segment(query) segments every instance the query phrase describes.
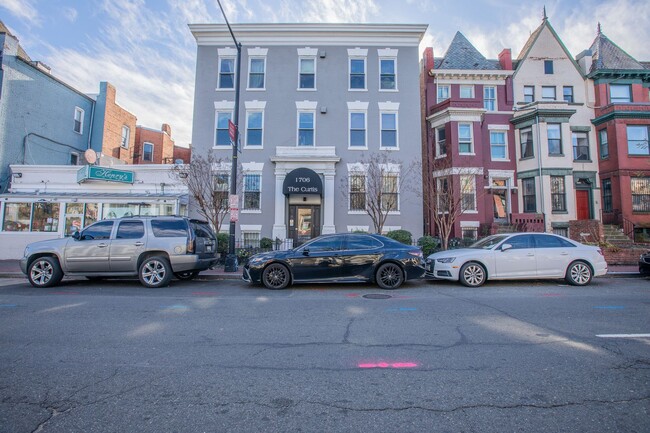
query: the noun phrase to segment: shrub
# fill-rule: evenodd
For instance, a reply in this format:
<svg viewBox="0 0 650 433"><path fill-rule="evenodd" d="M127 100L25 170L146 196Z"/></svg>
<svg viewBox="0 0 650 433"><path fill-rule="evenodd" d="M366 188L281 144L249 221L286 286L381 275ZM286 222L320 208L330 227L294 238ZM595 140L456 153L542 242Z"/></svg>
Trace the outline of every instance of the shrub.
<svg viewBox="0 0 650 433"><path fill-rule="evenodd" d="M220 233L218 234L217 235L217 252L224 255L228 253L229 234L224 233Z"/></svg>
<svg viewBox="0 0 650 433"><path fill-rule="evenodd" d="M421 247L424 256L426 257L434 252L440 245L440 240L439 238L426 235L418 239L417 245Z"/></svg>
<svg viewBox="0 0 650 433"><path fill-rule="evenodd" d="M260 248L265 250L269 250L273 249L273 240L269 238L265 237L263 237L260 241Z"/></svg>
<svg viewBox="0 0 650 433"><path fill-rule="evenodd" d="M385 235L388 237L404 244L408 245L412 245L412 235L409 231L405 230L393 230L395 231L390 231Z"/></svg>

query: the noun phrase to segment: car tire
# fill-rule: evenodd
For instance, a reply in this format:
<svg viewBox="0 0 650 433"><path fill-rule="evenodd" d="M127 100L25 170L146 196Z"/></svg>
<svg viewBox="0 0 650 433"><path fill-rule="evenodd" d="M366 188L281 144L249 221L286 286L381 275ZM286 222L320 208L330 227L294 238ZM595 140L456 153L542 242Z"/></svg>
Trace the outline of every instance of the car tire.
<svg viewBox="0 0 650 433"><path fill-rule="evenodd" d="M141 284L149 288L159 288L168 285L171 279L172 275L171 267L168 260L164 257L157 256L153 256L147 258L141 263L138 274Z"/></svg>
<svg viewBox="0 0 650 433"><path fill-rule="evenodd" d="M484 267L480 264L476 262L468 262L463 265L460 270L459 277L459 281L464 285L468 287L478 287L482 286L485 282L487 278L487 273Z"/></svg>
<svg viewBox="0 0 650 433"><path fill-rule="evenodd" d="M568 268L566 273L565 280L570 284L576 286L584 286L590 283L593 275L591 268L586 262L582 261L576 261L571 264Z"/></svg>
<svg viewBox="0 0 650 433"><path fill-rule="evenodd" d="M56 285L63 279L63 273L57 259L52 257L41 257L32 261L28 267L27 274L28 279L31 285L38 288L44 288Z"/></svg>
<svg viewBox="0 0 650 433"><path fill-rule="evenodd" d="M174 273L174 275L178 280L187 281L195 279L199 274L200 271L184 271L182 272L178 272Z"/></svg>
<svg viewBox="0 0 650 433"><path fill-rule="evenodd" d="M266 288L273 290L280 290L285 288L289 285L290 281L290 273L287 267L281 264L277 263L272 263L265 268L262 274L262 282Z"/></svg>
<svg viewBox="0 0 650 433"><path fill-rule="evenodd" d="M380 266L377 271L375 277L376 282L379 287L383 289L390 290L396 289L400 287L404 280L404 274L400 266L395 263L385 263Z"/></svg>

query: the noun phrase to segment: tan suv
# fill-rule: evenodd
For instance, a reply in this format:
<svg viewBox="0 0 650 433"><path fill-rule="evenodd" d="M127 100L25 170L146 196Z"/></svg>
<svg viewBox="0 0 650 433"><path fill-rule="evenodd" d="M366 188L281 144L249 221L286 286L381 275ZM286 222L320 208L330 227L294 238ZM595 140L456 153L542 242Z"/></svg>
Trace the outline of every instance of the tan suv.
<svg viewBox="0 0 650 433"><path fill-rule="evenodd" d="M64 276L83 276L93 279L108 277L138 276L141 283L146 287L155 288L168 285L173 275L180 279L190 279L217 263L217 239L207 222L181 217L126 217L121 219L102 220L87 227L69 237L37 242L28 245L20 262L21 269L34 287L48 287L58 284Z"/></svg>

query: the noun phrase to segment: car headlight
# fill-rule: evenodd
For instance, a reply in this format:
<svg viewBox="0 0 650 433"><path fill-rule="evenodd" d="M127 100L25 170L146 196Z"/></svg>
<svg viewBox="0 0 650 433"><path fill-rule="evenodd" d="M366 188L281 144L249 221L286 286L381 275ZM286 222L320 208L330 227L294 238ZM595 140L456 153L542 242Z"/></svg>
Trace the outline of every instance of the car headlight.
<svg viewBox="0 0 650 433"><path fill-rule="evenodd" d="M440 263L452 263L455 259L455 257L445 257L447 258L441 258L435 260Z"/></svg>
<svg viewBox="0 0 650 433"><path fill-rule="evenodd" d="M262 263L266 260L264 258L260 257L254 258L256 257L249 259L249 265L257 265Z"/></svg>

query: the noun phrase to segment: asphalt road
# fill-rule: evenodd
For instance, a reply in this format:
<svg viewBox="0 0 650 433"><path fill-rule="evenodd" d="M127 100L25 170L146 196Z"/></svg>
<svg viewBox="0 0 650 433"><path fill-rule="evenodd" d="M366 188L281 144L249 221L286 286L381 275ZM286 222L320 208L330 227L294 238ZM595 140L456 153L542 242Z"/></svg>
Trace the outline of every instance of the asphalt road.
<svg viewBox="0 0 650 433"><path fill-rule="evenodd" d="M38 290L19 279L0 279L0 432L554 432L650 432L650 279L600 278L587 288L576 288L552 281L494 284L471 290L455 284L432 282L407 283L402 290L387 292L370 285L300 286L276 293L238 281L173 282L170 287L151 291L132 281L88 282L84 280L68 281L56 288ZM368 299L364 295L390 295L388 299Z"/></svg>

